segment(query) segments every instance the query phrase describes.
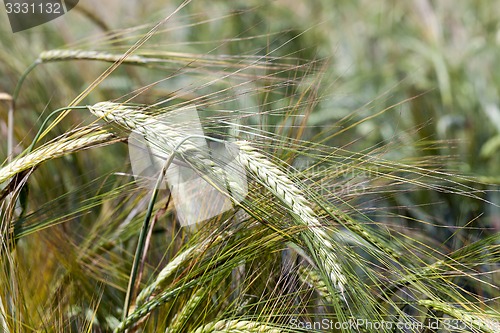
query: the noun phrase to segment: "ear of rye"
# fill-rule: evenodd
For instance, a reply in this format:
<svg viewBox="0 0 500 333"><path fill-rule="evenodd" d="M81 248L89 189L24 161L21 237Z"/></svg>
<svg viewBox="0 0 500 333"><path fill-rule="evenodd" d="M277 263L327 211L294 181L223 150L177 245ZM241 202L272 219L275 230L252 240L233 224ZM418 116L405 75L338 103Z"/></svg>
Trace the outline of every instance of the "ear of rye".
<svg viewBox="0 0 500 333"><path fill-rule="evenodd" d="M318 260L318 264L331 282L343 294L347 281L336 254L337 249L332 242L330 237L315 215L307 200L284 172L271 162L263 155L255 150L247 141L238 141L234 143L239 149L237 161L265 185L290 211L297 221L306 227L302 238L308 242L317 244L317 253L312 253ZM153 117L146 114L139 109L109 102L102 102L90 107L91 112L107 121L117 123L144 136L148 142L157 147L172 152L177 143L186 137L168 125L160 123ZM211 167L219 181L225 178L225 172L210 159L201 152L198 147L188 140L185 145L180 146L179 150L203 167Z"/></svg>

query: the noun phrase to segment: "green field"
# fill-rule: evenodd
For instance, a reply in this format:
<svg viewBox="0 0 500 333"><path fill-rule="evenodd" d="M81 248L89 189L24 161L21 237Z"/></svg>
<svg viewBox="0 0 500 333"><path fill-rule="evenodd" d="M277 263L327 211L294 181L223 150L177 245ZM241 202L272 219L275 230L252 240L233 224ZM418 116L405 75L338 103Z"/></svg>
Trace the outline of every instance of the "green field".
<svg viewBox="0 0 500 333"><path fill-rule="evenodd" d="M4 6L0 6L0 332L454 332L500 332L500 3L492 1L277 0L273 1L82 1L59 19L13 34Z"/></svg>

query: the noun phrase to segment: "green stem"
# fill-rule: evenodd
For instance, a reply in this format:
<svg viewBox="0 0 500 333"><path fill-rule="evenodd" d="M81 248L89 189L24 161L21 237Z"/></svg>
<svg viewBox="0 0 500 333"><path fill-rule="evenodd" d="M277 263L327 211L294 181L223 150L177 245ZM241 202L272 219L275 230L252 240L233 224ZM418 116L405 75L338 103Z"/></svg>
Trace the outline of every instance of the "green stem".
<svg viewBox="0 0 500 333"><path fill-rule="evenodd" d="M7 145L7 152L8 160L9 164L11 162L13 157L14 135L14 114L15 104L13 99L9 102L8 117L8 124Z"/></svg>
<svg viewBox="0 0 500 333"><path fill-rule="evenodd" d="M41 59L37 59L27 68L26 69L21 76L16 86L13 94L13 98L14 102L16 101L20 91L22 85L26 78L29 74L37 65L42 63Z"/></svg>

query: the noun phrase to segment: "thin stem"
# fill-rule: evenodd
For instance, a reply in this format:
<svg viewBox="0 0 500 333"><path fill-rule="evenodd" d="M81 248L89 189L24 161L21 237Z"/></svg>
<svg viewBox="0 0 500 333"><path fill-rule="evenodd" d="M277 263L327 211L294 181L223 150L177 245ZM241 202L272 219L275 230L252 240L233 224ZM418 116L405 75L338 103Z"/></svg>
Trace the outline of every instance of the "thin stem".
<svg viewBox="0 0 500 333"><path fill-rule="evenodd" d="M7 144L8 148L7 149L8 160L9 164L12 160L13 156L13 147L14 127L14 103L12 100L9 104L8 117L8 131Z"/></svg>
<svg viewBox="0 0 500 333"><path fill-rule="evenodd" d="M161 173L157 179L148 207L147 211L140 233L138 243L134 257L134 261L132 267L128 285L127 292L124 304L123 315L123 321L127 318L131 300L133 293L141 256L145 246L146 235L147 235L152 214L154 206L158 193L159 187L166 173L166 171L172 162L175 155L174 151L169 157L166 162L162 169Z"/></svg>
<svg viewBox="0 0 500 333"><path fill-rule="evenodd" d="M9 163L11 162L13 155L13 148L14 126L14 107L15 109L13 97L10 94L6 93L0 93L0 100L2 101L6 101L8 105L8 119L7 148L7 158Z"/></svg>
<svg viewBox="0 0 500 333"><path fill-rule="evenodd" d="M37 59L27 68L26 69L21 76L17 84L16 85L13 95L13 98L14 102L16 101L20 91L22 85L26 78L29 74L38 64L42 63L41 59Z"/></svg>
<svg viewBox="0 0 500 333"><path fill-rule="evenodd" d="M140 233L138 243L134 257L134 260L130 275L123 311L123 322L127 318L132 296L134 293L134 287L136 283L136 279L140 262L141 255L144 250L146 237L149 229L150 222L160 185L165 175L167 170L173 161L179 148L187 141L193 138L203 138L213 140L218 142L222 142L224 141L210 137L197 135L191 135L184 138L177 144L172 153L166 161L156 182L148 207Z"/></svg>
<svg viewBox="0 0 500 333"><path fill-rule="evenodd" d="M85 106L74 106L72 107L66 107L60 108L52 112L44 121L41 125L36 135L31 144L26 151L26 153L30 153L40 138L43 137L42 132L48 122L54 115L63 111L77 109L87 109L87 107Z"/></svg>

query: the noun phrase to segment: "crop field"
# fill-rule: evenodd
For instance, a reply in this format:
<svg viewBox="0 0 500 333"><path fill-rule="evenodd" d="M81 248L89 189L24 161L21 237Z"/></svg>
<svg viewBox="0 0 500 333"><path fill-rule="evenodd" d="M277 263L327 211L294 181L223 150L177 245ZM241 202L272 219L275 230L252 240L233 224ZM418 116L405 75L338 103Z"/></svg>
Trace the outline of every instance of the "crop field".
<svg viewBox="0 0 500 333"><path fill-rule="evenodd" d="M500 332L500 4L493 1L370 0L180 1L25 1L6 1L0 7L0 332L263 332L410 332L415 333ZM66 12L57 17L34 15L33 10L47 10L48 3L61 3ZM40 17L48 21L30 27Z"/></svg>

